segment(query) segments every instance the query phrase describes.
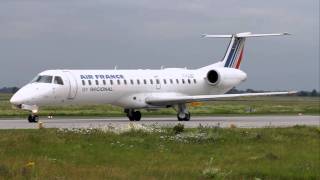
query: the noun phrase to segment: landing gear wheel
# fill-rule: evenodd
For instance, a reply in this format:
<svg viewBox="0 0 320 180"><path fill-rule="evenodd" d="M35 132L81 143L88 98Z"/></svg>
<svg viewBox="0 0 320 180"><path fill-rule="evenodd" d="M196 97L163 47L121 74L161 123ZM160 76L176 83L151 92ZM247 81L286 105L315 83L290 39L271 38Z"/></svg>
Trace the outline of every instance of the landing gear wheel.
<svg viewBox="0 0 320 180"><path fill-rule="evenodd" d="M135 111L131 109L125 109L125 113L126 113L129 120L132 121L140 121L141 119L141 112L139 111Z"/></svg>
<svg viewBox="0 0 320 180"><path fill-rule="evenodd" d="M32 114L28 116L28 122L33 123L34 123L38 122L39 118L39 116L38 115L34 115Z"/></svg>
<svg viewBox="0 0 320 180"><path fill-rule="evenodd" d="M132 116L127 115L127 117L128 117L130 121L134 121L134 117Z"/></svg>
<svg viewBox="0 0 320 180"><path fill-rule="evenodd" d="M191 116L189 112L187 113L178 113L177 115L178 121L189 121Z"/></svg>
<svg viewBox="0 0 320 180"><path fill-rule="evenodd" d="M141 119L141 112L139 111L135 111L134 113L133 111L134 120L136 121L140 121Z"/></svg>
<svg viewBox="0 0 320 180"><path fill-rule="evenodd" d="M185 119L183 120L188 121L189 121L191 116L192 115L188 112L186 115Z"/></svg>
<svg viewBox="0 0 320 180"><path fill-rule="evenodd" d="M183 121L184 117L180 117L180 116L179 112L177 115L178 121Z"/></svg>

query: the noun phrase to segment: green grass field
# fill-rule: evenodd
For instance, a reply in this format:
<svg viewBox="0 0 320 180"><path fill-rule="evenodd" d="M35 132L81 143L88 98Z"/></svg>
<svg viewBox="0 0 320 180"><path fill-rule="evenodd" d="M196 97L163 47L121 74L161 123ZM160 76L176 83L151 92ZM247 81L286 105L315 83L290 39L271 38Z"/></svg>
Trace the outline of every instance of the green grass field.
<svg viewBox="0 0 320 180"><path fill-rule="evenodd" d="M320 128L297 126L289 128L241 129L200 128L186 129L180 134L175 134L172 129L158 129L153 132L146 132L133 130L120 134L98 130L67 131L55 129L21 130L0 130L0 179L256 179L320 179Z"/></svg>
<svg viewBox="0 0 320 180"><path fill-rule="evenodd" d="M200 106L194 107L189 105L191 114L194 115L267 115L273 114L294 115L301 113L303 114L320 115L320 97L307 97L285 96L274 96L272 97L261 97L239 98L235 101L219 101L204 103ZM39 116L52 114L56 116L123 116L124 114L122 108L116 107L109 105L89 105L85 106L71 106L49 107L41 107ZM0 94L0 117L27 117L28 112L12 108L9 102L10 94ZM143 116L166 115L174 115L177 113L171 108L167 109L162 109L158 111L153 111L149 112L142 110ZM253 110L250 113L249 109Z"/></svg>

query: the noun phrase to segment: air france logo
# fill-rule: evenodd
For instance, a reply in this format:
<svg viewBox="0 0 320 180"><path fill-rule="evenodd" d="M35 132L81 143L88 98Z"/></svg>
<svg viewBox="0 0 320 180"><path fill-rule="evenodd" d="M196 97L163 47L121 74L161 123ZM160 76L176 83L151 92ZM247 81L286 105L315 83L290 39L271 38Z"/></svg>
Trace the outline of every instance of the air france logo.
<svg viewBox="0 0 320 180"><path fill-rule="evenodd" d="M124 79L124 76L121 74L109 74L107 75L80 75L80 78L83 79Z"/></svg>

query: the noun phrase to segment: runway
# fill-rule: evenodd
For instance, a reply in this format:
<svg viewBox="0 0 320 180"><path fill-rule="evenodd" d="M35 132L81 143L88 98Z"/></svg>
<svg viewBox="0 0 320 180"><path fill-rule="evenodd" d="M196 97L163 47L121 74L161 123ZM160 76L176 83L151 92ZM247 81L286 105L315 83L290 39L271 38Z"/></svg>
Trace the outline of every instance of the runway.
<svg viewBox="0 0 320 180"><path fill-rule="evenodd" d="M235 116L227 117L203 117L192 117L192 120L188 121L177 121L175 117L145 117L140 121L134 121L132 122L123 117L117 118L112 118L108 117L104 118L88 118L84 119L80 118L56 118L50 119L44 118L40 118L40 121L45 128L99 128L108 126L117 127L121 127L130 125L130 123L141 125L150 126L154 125L162 127L168 127L181 123L185 125L185 127L197 127L201 124L202 126L219 127L225 128L233 126L240 128L251 128L274 127L287 127L297 125L320 126L320 116L243 116L233 117ZM38 123L28 123L26 119L0 119L0 129L35 129L39 127Z"/></svg>

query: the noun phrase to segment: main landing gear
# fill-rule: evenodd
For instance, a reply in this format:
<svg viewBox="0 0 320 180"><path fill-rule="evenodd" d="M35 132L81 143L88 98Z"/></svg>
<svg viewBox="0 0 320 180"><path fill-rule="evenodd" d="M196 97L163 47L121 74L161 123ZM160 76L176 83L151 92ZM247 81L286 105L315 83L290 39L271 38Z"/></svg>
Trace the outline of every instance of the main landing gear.
<svg viewBox="0 0 320 180"><path fill-rule="evenodd" d="M190 111L189 113L185 104L179 104L178 107L177 111L176 109L177 113L177 117L178 121L189 121L191 116Z"/></svg>
<svg viewBox="0 0 320 180"><path fill-rule="evenodd" d="M126 109L123 111L127 114L127 118L128 117L130 121L140 121L141 119L141 112L139 111L134 111L134 109Z"/></svg>
<svg viewBox="0 0 320 180"><path fill-rule="evenodd" d="M173 108L177 111L177 117L178 121L189 121L191 117L191 115L189 111L187 109L186 104L179 104L178 103L177 108ZM136 111L133 109L124 109L124 113L125 112L127 116L130 121L140 121L141 119L141 113L140 111Z"/></svg>
<svg viewBox="0 0 320 180"><path fill-rule="evenodd" d="M38 122L39 118L39 116L35 114L30 114L28 117L28 122L33 123L34 123Z"/></svg>

